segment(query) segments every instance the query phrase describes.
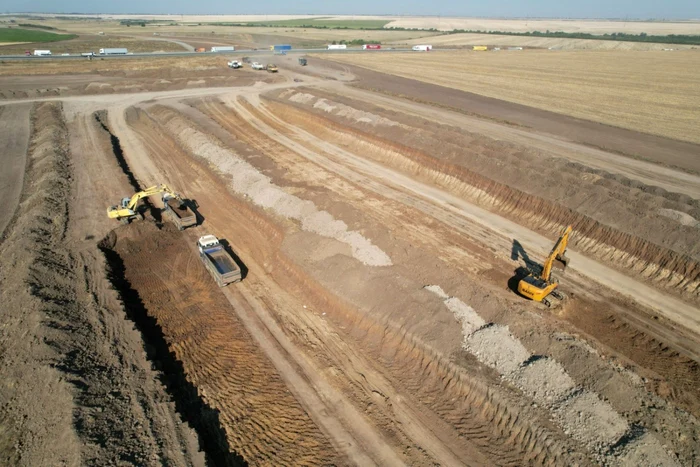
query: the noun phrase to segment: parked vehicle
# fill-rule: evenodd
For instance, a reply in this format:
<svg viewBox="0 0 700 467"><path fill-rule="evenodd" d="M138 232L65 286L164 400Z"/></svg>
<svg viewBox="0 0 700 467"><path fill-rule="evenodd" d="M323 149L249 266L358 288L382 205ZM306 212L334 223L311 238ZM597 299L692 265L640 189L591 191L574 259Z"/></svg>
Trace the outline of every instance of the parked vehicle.
<svg viewBox="0 0 700 467"><path fill-rule="evenodd" d="M298 58L298 61L299 65L304 66L308 65L307 64L307 59L305 58Z"/></svg>
<svg viewBox="0 0 700 467"><path fill-rule="evenodd" d="M258 62L253 62L251 66L253 70L264 70L265 68L266 67L262 64Z"/></svg>
<svg viewBox="0 0 700 467"><path fill-rule="evenodd" d="M228 62L228 67L231 68L235 69L242 68L243 66L242 62L241 62L237 60L233 60Z"/></svg>

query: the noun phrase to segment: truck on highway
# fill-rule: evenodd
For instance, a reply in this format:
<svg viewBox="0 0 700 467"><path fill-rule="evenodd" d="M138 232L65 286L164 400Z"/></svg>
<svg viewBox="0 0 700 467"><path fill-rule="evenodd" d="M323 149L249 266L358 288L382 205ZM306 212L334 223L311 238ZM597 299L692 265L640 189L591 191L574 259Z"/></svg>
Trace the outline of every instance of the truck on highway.
<svg viewBox="0 0 700 467"><path fill-rule="evenodd" d="M328 45L327 46L327 50L342 50L347 49L347 45L343 44L330 44Z"/></svg>
<svg viewBox="0 0 700 467"><path fill-rule="evenodd" d="M292 46L288 44L282 44L280 45L274 45L270 47L270 50L275 52L288 51L292 49Z"/></svg>
<svg viewBox="0 0 700 467"><path fill-rule="evenodd" d="M233 46L214 46L209 50L212 52L231 52L235 51L235 47Z"/></svg>
<svg viewBox="0 0 700 467"><path fill-rule="evenodd" d="M52 55L50 50L34 50L33 53L34 56L50 56Z"/></svg>
<svg viewBox="0 0 700 467"><path fill-rule="evenodd" d="M99 50L99 54L102 55L127 55L129 51L125 48L100 48Z"/></svg>
<svg viewBox="0 0 700 467"><path fill-rule="evenodd" d="M191 210L185 201L180 199L174 198L165 193L162 198L164 206L164 212L177 228L181 231L188 227L196 225L197 221L195 213Z"/></svg>
<svg viewBox="0 0 700 467"><path fill-rule="evenodd" d="M199 238L197 245L201 259L218 285L222 287L242 280L241 269L220 243L216 236L212 235L206 235Z"/></svg>
<svg viewBox="0 0 700 467"><path fill-rule="evenodd" d="M428 51L432 50L432 45L416 45L412 47L413 52L414 51Z"/></svg>
<svg viewBox="0 0 700 467"><path fill-rule="evenodd" d="M362 48L364 49L362 50L377 50L381 49L381 45L379 44L364 44Z"/></svg>

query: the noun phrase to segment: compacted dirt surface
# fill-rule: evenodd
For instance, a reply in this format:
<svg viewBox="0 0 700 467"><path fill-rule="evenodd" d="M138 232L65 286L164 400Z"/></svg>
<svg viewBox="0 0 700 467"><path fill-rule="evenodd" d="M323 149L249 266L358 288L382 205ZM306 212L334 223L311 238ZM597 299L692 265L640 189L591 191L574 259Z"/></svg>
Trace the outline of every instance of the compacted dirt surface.
<svg viewBox="0 0 700 467"><path fill-rule="evenodd" d="M654 465L694 465L700 462L700 315L700 191L687 143L655 140L668 159L658 161L637 150L648 145L591 147L590 135L621 145L632 133L583 121L581 133L566 133L579 122L563 118L558 126L525 127L504 123L529 111L523 107L513 115L504 104L462 110L456 97L447 107L435 86L400 82L317 61L302 69L293 57L279 57L279 75L247 71L227 77L202 69L201 83L152 87L159 72L150 70L139 89L121 88L127 76L69 76L66 87L46 96L47 77L0 79L3 162L0 187L6 206L0 249L0 463L10 465ZM567 272L557 272L567 298L550 309L515 293L522 270L540 265L564 226L573 225ZM138 205L145 219L124 225L107 217L106 208L142 189L163 182L182 195L196 211L199 225L180 231L163 216L158 195ZM243 280L220 289L200 259L197 238L215 234L242 269ZM187 79L181 69L162 72L168 79ZM552 118L532 110L536 123ZM62 74L50 78L58 90Z"/></svg>

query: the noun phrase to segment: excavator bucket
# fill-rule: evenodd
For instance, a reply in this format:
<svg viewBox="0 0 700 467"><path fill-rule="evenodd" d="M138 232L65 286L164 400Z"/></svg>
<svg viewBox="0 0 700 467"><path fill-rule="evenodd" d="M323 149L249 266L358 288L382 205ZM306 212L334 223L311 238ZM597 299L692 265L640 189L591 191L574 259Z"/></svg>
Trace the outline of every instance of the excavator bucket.
<svg viewBox="0 0 700 467"><path fill-rule="evenodd" d="M568 265L570 259L564 254L560 255L557 255L555 259L554 266L558 269L564 271Z"/></svg>

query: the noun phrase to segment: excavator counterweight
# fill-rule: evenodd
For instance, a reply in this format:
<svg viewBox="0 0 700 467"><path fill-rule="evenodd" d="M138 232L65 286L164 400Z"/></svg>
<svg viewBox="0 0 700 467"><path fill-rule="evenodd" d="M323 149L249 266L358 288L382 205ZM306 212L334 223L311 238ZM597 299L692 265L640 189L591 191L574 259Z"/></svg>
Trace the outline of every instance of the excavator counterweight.
<svg viewBox="0 0 700 467"><path fill-rule="evenodd" d="M556 298L563 299L564 295L557 290L559 283L552 276L552 268L556 262L562 265L564 269L568 266L569 258L565 255L568 245L569 237L572 231L572 226L568 226L563 231L544 263L541 272L534 272L530 271L528 275L519 281L518 286L518 292L525 297L543 303L550 307L552 303L548 296L551 296Z"/></svg>

